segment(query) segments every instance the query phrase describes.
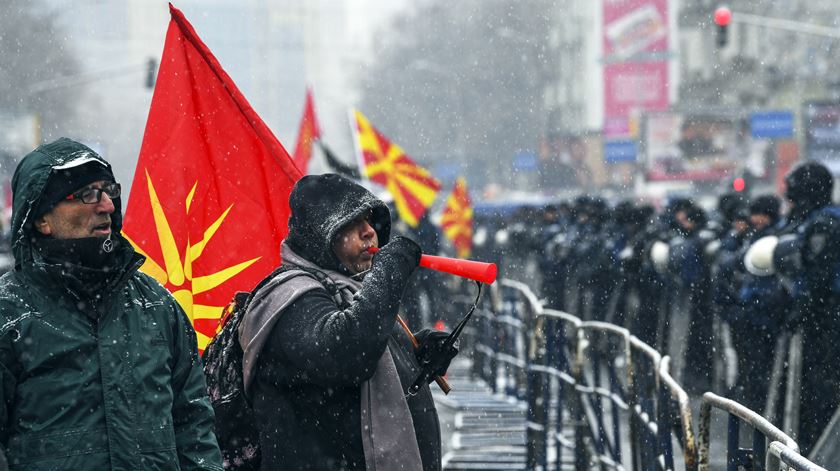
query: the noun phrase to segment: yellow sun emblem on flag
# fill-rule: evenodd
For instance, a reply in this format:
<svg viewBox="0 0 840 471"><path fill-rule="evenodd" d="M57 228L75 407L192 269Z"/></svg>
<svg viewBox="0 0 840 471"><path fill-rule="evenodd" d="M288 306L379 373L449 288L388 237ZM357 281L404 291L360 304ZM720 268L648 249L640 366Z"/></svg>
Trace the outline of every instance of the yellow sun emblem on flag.
<svg viewBox="0 0 840 471"><path fill-rule="evenodd" d="M202 293L208 292L234 277L261 258L258 257L236 264L213 273L197 276L193 272L193 263L201 257L205 248L221 226L232 208L232 204L208 227L204 230L202 239L195 243L187 240L183 251L179 250L179 245L174 236L169 222L147 171L146 176L150 202L163 258L162 263L153 259L141 249L139 245L126 236L136 251L147 258L140 270L154 278L170 291L194 324L201 319L220 320L224 306L193 304L194 297ZM196 329L199 349L203 350L216 332L204 332ZM185 200L185 212L189 214L198 182L196 181Z"/></svg>

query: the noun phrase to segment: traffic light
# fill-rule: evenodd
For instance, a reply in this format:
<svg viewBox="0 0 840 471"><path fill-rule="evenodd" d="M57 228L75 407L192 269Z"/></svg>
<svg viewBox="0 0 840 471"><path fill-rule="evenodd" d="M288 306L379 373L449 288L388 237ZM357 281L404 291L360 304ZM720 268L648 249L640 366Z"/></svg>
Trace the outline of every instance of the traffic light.
<svg viewBox="0 0 840 471"><path fill-rule="evenodd" d="M715 10L714 17L714 21L717 26L716 43L718 48L722 48L726 47L728 40L728 29L732 16L731 10L725 6L721 6Z"/></svg>
<svg viewBox="0 0 840 471"><path fill-rule="evenodd" d="M744 178L740 177L733 179L733 184L732 184L734 191L739 192L743 192L746 187L746 182Z"/></svg>
<svg viewBox="0 0 840 471"><path fill-rule="evenodd" d="M145 84L147 89L154 89L155 84L156 80L157 70L157 60L154 58L149 58L147 64L146 79Z"/></svg>

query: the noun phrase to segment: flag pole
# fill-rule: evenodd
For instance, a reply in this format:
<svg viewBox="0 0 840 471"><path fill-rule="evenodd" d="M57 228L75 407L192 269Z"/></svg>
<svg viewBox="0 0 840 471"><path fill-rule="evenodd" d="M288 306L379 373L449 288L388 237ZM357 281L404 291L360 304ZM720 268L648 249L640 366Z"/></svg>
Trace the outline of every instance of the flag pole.
<svg viewBox="0 0 840 471"><path fill-rule="evenodd" d="M352 131L357 164L360 175L360 182L366 187L370 187L370 182L366 170L362 148L360 140L360 132L358 128L358 123L355 114L357 110L354 108L348 108L348 117Z"/></svg>

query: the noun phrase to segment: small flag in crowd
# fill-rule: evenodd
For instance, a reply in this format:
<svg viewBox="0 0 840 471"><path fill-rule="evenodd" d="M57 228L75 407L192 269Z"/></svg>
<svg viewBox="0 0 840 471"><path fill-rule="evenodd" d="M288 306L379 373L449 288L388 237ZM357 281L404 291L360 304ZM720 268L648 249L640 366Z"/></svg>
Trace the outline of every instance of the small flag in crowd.
<svg viewBox="0 0 840 471"><path fill-rule="evenodd" d="M424 168L418 165L397 145L391 142L375 128L369 122L359 111L355 111L356 136L364 167L364 173L371 180L385 187L392 195L400 218L412 227L416 227L420 219L433 202L441 187L440 183Z"/></svg>
<svg viewBox="0 0 840 471"><path fill-rule="evenodd" d="M146 259L142 269L171 291L192 321L197 333L199 350L203 350L217 331L222 312L236 291L249 290L280 263L280 244L288 231L289 193L301 174L286 151L253 109L180 11L170 5L171 20L167 32L161 64L126 213L123 233Z"/></svg>
<svg viewBox="0 0 840 471"><path fill-rule="evenodd" d="M308 88L306 95L303 116L301 120L297 141L293 157L296 166L305 174L308 170L308 166L312 155L313 142L320 138L320 128L315 114L313 94Z"/></svg>
<svg viewBox="0 0 840 471"><path fill-rule="evenodd" d="M473 231L473 209L466 185L466 181L463 177L459 177L456 182L452 192L447 199L445 208L442 215L441 226L445 236L452 242L457 252L458 258L468 258L471 252Z"/></svg>

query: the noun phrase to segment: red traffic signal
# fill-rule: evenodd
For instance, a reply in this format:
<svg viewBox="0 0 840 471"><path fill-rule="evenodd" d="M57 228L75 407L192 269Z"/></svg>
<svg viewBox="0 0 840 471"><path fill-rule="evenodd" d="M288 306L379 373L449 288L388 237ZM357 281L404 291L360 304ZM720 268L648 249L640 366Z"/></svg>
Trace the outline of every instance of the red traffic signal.
<svg viewBox="0 0 840 471"><path fill-rule="evenodd" d="M728 26L731 21L732 13L728 7L721 6L714 11L714 21L717 26L716 44L718 48L725 48L728 42Z"/></svg>
<svg viewBox="0 0 840 471"><path fill-rule="evenodd" d="M728 7L722 6L715 10L714 15L714 19L715 23L719 26L728 26L731 20L732 15L731 11Z"/></svg>
<svg viewBox="0 0 840 471"><path fill-rule="evenodd" d="M741 192L745 189L746 185L744 178L738 177L740 178L735 178L732 185L734 190L737 192Z"/></svg>

